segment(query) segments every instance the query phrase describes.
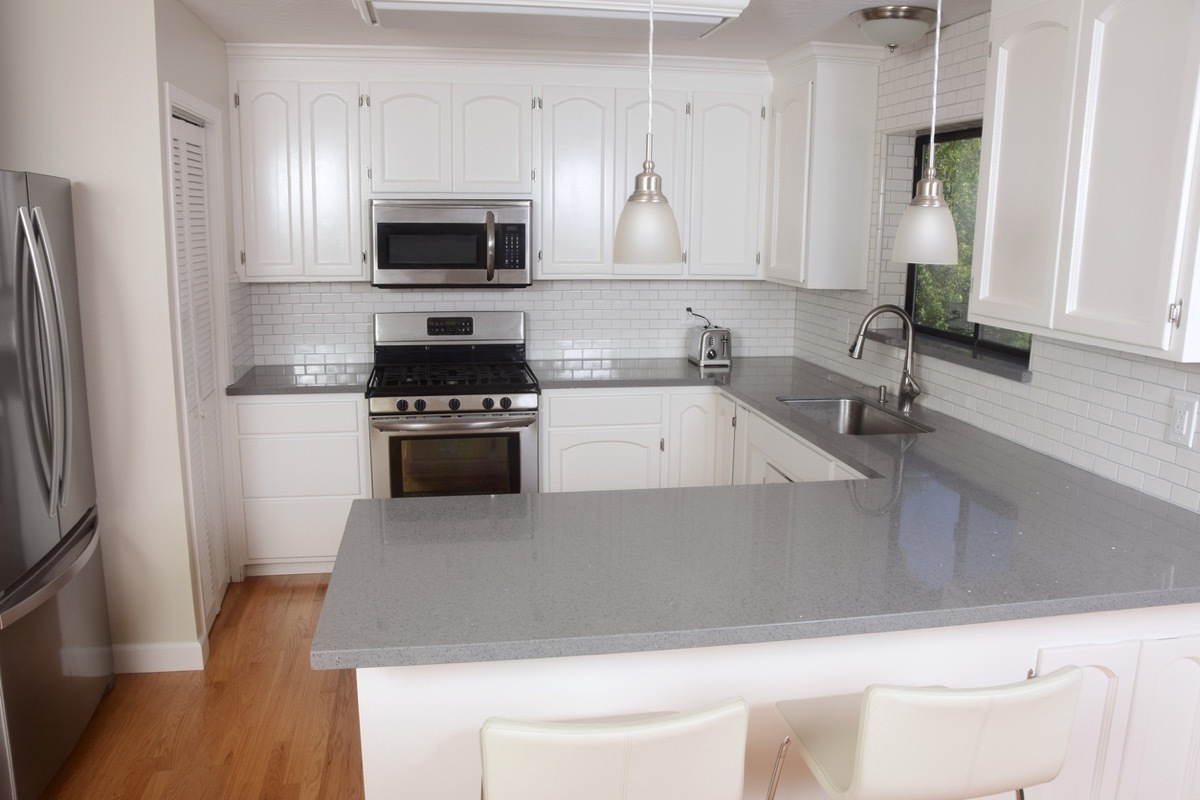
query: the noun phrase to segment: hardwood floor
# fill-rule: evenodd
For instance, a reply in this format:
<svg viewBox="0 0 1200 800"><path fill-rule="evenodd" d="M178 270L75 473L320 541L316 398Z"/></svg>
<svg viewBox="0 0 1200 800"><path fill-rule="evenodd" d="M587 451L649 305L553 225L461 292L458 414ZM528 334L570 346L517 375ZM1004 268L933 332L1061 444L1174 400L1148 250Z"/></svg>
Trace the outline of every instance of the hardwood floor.
<svg viewBox="0 0 1200 800"><path fill-rule="evenodd" d="M355 676L353 671L314 671L309 668L309 647L328 581L327 574L250 578L229 588L211 634L211 656L204 672L117 675L113 690L105 697L76 749L42 797L54 799L257 798L276 800L351 799L363 797Z"/></svg>

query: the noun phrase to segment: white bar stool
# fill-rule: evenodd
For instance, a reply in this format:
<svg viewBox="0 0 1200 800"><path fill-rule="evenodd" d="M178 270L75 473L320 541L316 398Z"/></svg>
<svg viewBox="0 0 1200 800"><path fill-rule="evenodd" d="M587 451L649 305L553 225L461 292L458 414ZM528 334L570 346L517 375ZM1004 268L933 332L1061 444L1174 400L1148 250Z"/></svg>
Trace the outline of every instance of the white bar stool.
<svg viewBox="0 0 1200 800"><path fill-rule="evenodd" d="M664 798L688 798L692 800L742 800L748 711L745 700L733 698L692 711L614 719L565 722L539 722L489 718L480 729L483 770L482 796L487 800L660 800Z"/></svg>
<svg viewBox="0 0 1200 800"><path fill-rule="evenodd" d="M819 784L831 798L841 800L965 800L1012 790L1023 800L1023 788L1053 780L1062 769L1084 675L1079 667L1065 667L1048 675L997 687L962 689L870 685L863 694L778 702L775 707L790 732L779 749L767 798L773 800L788 747L792 738Z"/></svg>

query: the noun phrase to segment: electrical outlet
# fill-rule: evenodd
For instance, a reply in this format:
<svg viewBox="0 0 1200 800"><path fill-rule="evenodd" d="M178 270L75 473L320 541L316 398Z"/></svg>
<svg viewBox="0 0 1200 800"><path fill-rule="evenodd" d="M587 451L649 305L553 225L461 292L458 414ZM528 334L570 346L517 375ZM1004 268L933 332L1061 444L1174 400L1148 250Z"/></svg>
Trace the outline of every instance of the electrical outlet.
<svg viewBox="0 0 1200 800"><path fill-rule="evenodd" d="M1171 395L1171 406L1169 415L1166 440L1191 448L1193 443L1197 420L1197 412L1200 405L1200 397L1189 394L1174 392Z"/></svg>

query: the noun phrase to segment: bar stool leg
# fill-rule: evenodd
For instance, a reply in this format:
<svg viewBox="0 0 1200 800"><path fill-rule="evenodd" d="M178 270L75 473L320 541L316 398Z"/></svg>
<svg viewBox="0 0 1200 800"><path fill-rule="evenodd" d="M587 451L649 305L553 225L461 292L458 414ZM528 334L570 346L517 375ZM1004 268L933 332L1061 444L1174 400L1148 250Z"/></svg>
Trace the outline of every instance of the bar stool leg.
<svg viewBox="0 0 1200 800"><path fill-rule="evenodd" d="M767 800L774 800L777 788L781 775L784 759L791 741L790 737L785 736L779 748L772 773L768 791Z"/></svg>

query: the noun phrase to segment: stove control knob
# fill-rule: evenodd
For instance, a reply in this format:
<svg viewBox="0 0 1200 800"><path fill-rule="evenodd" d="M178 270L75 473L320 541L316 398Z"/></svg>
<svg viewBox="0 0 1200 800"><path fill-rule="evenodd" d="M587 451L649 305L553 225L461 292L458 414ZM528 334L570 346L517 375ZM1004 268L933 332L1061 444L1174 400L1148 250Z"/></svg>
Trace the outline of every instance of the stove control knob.
<svg viewBox="0 0 1200 800"><path fill-rule="evenodd" d="M450 411L457 411L461 406L461 401L457 398L451 398L448 404Z"/></svg>
<svg viewBox="0 0 1200 800"><path fill-rule="evenodd" d="M482 407L486 410L491 410L495 406L495 402L493 398L489 397L485 397L482 401Z"/></svg>
<svg viewBox="0 0 1200 800"><path fill-rule="evenodd" d="M512 399L508 397L503 397L500 401L501 408L506 410L512 407Z"/></svg>
<svg viewBox="0 0 1200 800"><path fill-rule="evenodd" d="M414 405L415 409L419 412L425 411L427 404L424 399L417 399Z"/></svg>
<svg viewBox="0 0 1200 800"><path fill-rule="evenodd" d="M407 411L409 407L409 402L405 399L401 399L396 402L396 407L398 411L403 412Z"/></svg>

